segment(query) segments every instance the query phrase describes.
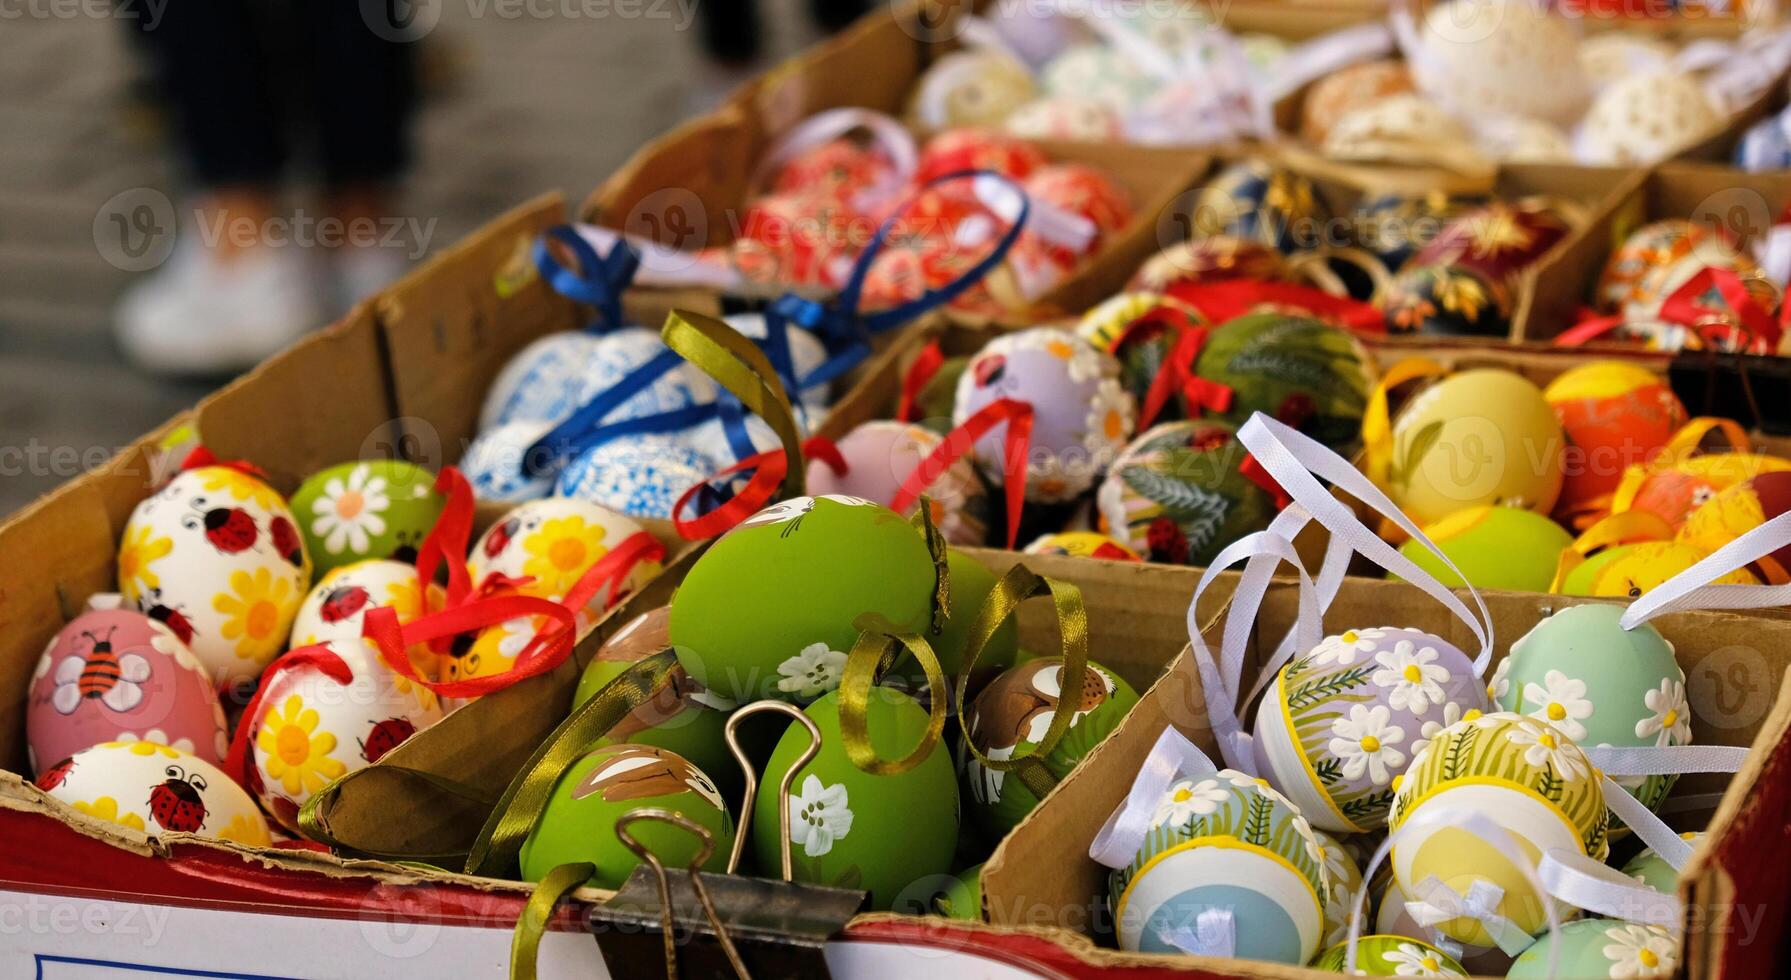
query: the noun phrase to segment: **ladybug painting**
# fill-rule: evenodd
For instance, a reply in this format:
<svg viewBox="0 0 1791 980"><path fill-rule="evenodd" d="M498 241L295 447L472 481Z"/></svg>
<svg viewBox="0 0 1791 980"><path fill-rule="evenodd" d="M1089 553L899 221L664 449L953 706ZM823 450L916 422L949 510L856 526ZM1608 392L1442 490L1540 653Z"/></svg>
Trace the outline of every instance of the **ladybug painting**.
<svg viewBox="0 0 1791 980"><path fill-rule="evenodd" d="M372 597L364 587L356 585L349 585L333 589L326 597L321 609L321 617L325 623L338 623L355 616L367 607Z"/></svg>
<svg viewBox="0 0 1791 980"><path fill-rule="evenodd" d="M376 723L369 732L367 738L359 742L362 752L362 757L369 763L375 763L382 757L416 732L415 726L409 719L394 717Z"/></svg>
<svg viewBox="0 0 1791 980"><path fill-rule="evenodd" d="M281 515L276 515L270 520L269 527L270 535L276 549L288 563L296 567L302 567L304 563L302 543L297 530L289 519Z"/></svg>
<svg viewBox="0 0 1791 980"><path fill-rule="evenodd" d="M207 786L204 776L196 773L189 776L179 765L170 765L164 771L169 778L152 789L148 802L153 819L164 829L181 832L197 832L203 826L207 813L201 793Z"/></svg>
<svg viewBox="0 0 1791 980"><path fill-rule="evenodd" d="M150 619L158 621L169 628L183 644L190 644L196 632L190 620L177 608L163 603L161 597L161 589L150 590L148 606L143 611Z"/></svg>
<svg viewBox="0 0 1791 980"><path fill-rule="evenodd" d="M52 790L61 785L75 767L75 760L71 757L58 763L41 773L36 780L37 787L46 791Z"/></svg>
<svg viewBox="0 0 1791 980"><path fill-rule="evenodd" d="M486 537L484 547L484 551L487 558L495 558L506 548L519 528L521 523L519 518L510 518L492 528Z"/></svg>
<svg viewBox="0 0 1791 980"><path fill-rule="evenodd" d="M1159 516L1151 521L1147 530L1148 547L1152 556L1159 561L1179 564L1187 562L1189 550L1188 538L1180 526L1171 516Z"/></svg>
<svg viewBox="0 0 1791 980"><path fill-rule="evenodd" d="M186 526L194 528L202 526L207 541L222 554L239 554L254 546L260 534L252 516L244 508L206 508L205 498L197 498L192 502L196 513L186 519Z"/></svg>
<svg viewBox="0 0 1791 980"><path fill-rule="evenodd" d="M1006 357L997 353L979 358L972 367L976 384L980 387L988 387L998 382L1005 373L1006 363Z"/></svg>

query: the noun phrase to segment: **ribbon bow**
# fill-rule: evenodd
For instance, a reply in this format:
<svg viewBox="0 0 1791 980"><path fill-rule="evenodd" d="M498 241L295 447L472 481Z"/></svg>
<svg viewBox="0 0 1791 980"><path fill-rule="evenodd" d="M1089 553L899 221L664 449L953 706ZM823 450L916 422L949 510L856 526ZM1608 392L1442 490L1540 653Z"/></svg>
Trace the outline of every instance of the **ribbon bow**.
<svg viewBox="0 0 1791 980"><path fill-rule="evenodd" d="M1782 325L1760 304L1743 279L1730 269L1711 266L1703 267L1663 300L1653 317L1662 326L1660 347L1676 350L1694 338L1706 346L1768 354L1777 350L1783 331ZM1625 313L1586 318L1553 338L1555 346L1582 346L1634 321ZM1721 302L1719 306L1708 301L1712 291Z"/></svg>
<svg viewBox="0 0 1791 980"><path fill-rule="evenodd" d="M1477 878L1464 895L1434 876L1429 876L1416 884L1412 890L1416 897L1405 904L1406 912L1421 926L1429 928L1454 919L1467 918L1475 920L1492 936L1499 948L1514 957L1535 942L1535 938L1497 911L1504 897L1503 889L1488 880Z"/></svg>
<svg viewBox="0 0 1791 980"><path fill-rule="evenodd" d="M564 224L548 229L533 245L533 260L543 279L561 296L592 306L599 316L585 329L598 334L617 329L623 325L622 296L633 280L641 264L640 254L625 240L618 239L606 254L602 254L571 225ZM568 268L554 256L549 242L557 242L569 251L576 261L577 268Z"/></svg>
<svg viewBox="0 0 1791 980"><path fill-rule="evenodd" d="M1189 955L1231 958L1235 955L1236 935L1233 909L1227 908L1207 908L1198 913L1191 922L1160 929L1158 935L1163 942Z"/></svg>

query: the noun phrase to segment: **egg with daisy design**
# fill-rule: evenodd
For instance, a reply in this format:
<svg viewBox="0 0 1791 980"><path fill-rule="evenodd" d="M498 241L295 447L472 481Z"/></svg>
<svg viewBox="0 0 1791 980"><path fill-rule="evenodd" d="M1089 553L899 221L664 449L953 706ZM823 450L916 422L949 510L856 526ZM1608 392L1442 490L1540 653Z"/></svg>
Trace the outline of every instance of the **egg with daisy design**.
<svg viewBox="0 0 1791 980"><path fill-rule="evenodd" d="M1626 631L1621 624L1624 607L1605 604L1587 604L1567 607L1544 619L1512 645L1509 656L1496 667L1490 686L1500 708L1549 723L1574 742L1587 746L1674 746L1691 744L1692 736L1684 673L1676 660L1673 645L1649 624ZM1612 777L1647 807L1656 808L1675 782L1672 774L1640 777Z"/></svg>
<svg viewBox="0 0 1791 980"><path fill-rule="evenodd" d="M1468 975L1466 969L1449 954L1427 943L1401 936L1368 935L1360 937L1356 946L1355 975L1380 976L1463 977ZM1340 943L1330 948L1310 965L1316 970L1341 973L1347 971L1348 943Z"/></svg>
<svg viewBox="0 0 1791 980"><path fill-rule="evenodd" d="M1485 695L1470 658L1448 641L1421 630L1397 627L1355 629L1327 637L1311 650L1289 661L1268 689L1256 716L1254 745L1260 771L1319 828L1336 833L1363 833L1382 826L1394 796L1394 781L1431 736L1456 719L1485 710Z"/></svg>
<svg viewBox="0 0 1791 980"><path fill-rule="evenodd" d="M1330 946L1347 940L1355 895L1364 888L1364 878L1355 857L1337 838L1315 828L1313 834L1323 849L1330 891L1326 897L1325 910L1326 933L1322 945ZM1372 911L1372 903L1364 905L1365 914Z"/></svg>
<svg viewBox="0 0 1791 980"><path fill-rule="evenodd" d="M1608 853L1608 816L1599 774L1579 746L1553 726L1522 714L1495 712L1461 720L1437 733L1414 757L1398 784L1388 820L1389 831L1401 834L1391 856L1394 878L1407 895L1422 895L1431 878L1464 896L1480 882L1496 886L1502 894L1494 912L1534 936L1547 926L1547 914L1527 872L1505 854L1512 850L1528 863L1531 874L1542 854L1557 847L1602 862ZM1505 830L1510 839L1501 847L1446 819L1424 817L1428 811L1444 816L1461 811L1479 813ZM1438 930L1455 941L1478 946L1493 946L1493 938L1479 919L1457 918L1437 923ZM1556 902L1560 917L1570 917L1572 911Z"/></svg>
<svg viewBox="0 0 1791 980"><path fill-rule="evenodd" d="M1544 935L1513 962L1507 976L1516 980L1540 980L1547 977L1665 978L1675 974L1681 955L1681 941L1664 927L1602 918L1590 918L1563 924L1559 936Z"/></svg>
<svg viewBox="0 0 1791 980"><path fill-rule="evenodd" d="M557 601L565 597L591 567L628 539L644 530L633 519L590 502L571 498L550 498L523 503L510 511L478 538L466 562L475 588L494 574L525 581L519 588L525 594ZM658 562L649 561L636 564L613 595L607 586L592 597L583 613L592 617L618 599L641 588L660 570Z"/></svg>
<svg viewBox="0 0 1791 980"><path fill-rule="evenodd" d="M1651 848L1645 848L1621 867L1622 873L1654 889L1671 894L1677 894L1680 872ZM1678 835L1684 840L1692 844L1694 848L1707 835L1703 832L1685 832Z"/></svg>
<svg viewBox="0 0 1791 980"><path fill-rule="evenodd" d="M1110 894L1120 946L1127 951L1179 953L1196 942L1198 922L1203 913L1217 911L1229 913L1236 957L1303 965L1317 953L1325 933L1325 907L1330 886L1323 847L1295 805L1259 779L1229 768L1203 778L1184 778L1173 783L1158 801L1142 846L1129 864L1111 874Z"/></svg>
<svg viewBox="0 0 1791 980"><path fill-rule="evenodd" d="M363 637L365 617L369 610L386 606L394 610L400 625L408 624L432 609L439 608L441 588L432 582L426 595L414 566L400 561L376 559L338 567L323 575L307 596L293 620L291 647L296 648L325 642L340 650L358 650L383 660L377 646ZM411 663L420 677L435 681L442 665L440 656L420 643L411 650ZM426 707L433 707L436 697L429 689L395 673L392 680L402 691L413 692Z"/></svg>
<svg viewBox="0 0 1791 980"><path fill-rule="evenodd" d="M390 558L414 562L416 550L431 530L445 505L445 497L435 490L436 474L410 462L389 459L352 461L323 469L305 480L289 501L318 575L361 560Z"/></svg>

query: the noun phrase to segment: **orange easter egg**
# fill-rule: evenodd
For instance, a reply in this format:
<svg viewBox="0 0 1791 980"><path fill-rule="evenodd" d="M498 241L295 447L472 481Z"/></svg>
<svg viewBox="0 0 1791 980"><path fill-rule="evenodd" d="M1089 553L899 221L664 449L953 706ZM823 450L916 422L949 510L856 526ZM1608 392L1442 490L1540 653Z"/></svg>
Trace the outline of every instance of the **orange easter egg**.
<svg viewBox="0 0 1791 980"><path fill-rule="evenodd" d="M1723 490L1688 515L1678 535L1680 540L1707 552L1714 551L1744 533L1791 510L1791 471L1765 472ZM1771 553L1768 557L1778 564L1780 572L1791 569L1791 545Z"/></svg>
<svg viewBox="0 0 1791 980"><path fill-rule="evenodd" d="M1560 422L1568 443L1563 455L1564 483L1557 505L1558 513L1567 514L1593 508L1615 490L1628 466L1645 462L1666 445L1674 433L1687 422L1687 411L1665 380L1642 367L1617 361L1601 361L1574 368L1552 381L1543 393Z"/></svg>
<svg viewBox="0 0 1791 980"><path fill-rule="evenodd" d="M1643 510L1655 513L1676 530L1684 524L1690 514L1714 498L1724 490L1762 474L1791 470L1791 461L1752 453L1719 453L1677 460L1673 465L1645 474L1633 487L1620 486L1613 501L1613 511Z"/></svg>

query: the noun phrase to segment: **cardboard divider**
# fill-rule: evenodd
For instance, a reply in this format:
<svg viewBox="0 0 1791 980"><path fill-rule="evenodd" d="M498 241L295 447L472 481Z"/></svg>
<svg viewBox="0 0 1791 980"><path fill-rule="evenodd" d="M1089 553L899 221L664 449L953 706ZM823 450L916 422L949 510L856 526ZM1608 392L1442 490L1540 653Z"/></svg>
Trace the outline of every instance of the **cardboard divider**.
<svg viewBox="0 0 1791 980"><path fill-rule="evenodd" d="M1787 794L1782 783L1763 783L1771 772L1783 780L1791 730L1791 623L1723 612L1687 612L1659 618L1653 623L1676 648L1694 715L1694 743L1752 746L1749 766L1732 778L1713 774L1681 777L1675 796L1725 791L1706 828L1711 836L1699 844L1681 879L1681 896L1698 905L1688 913L1688 958L1691 977L1765 975L1787 926L1769 912L1753 931L1738 916L1784 906L1788 883L1758 872L1759 855L1781 844L1787 832L1781 812L1761 809ZM985 910L995 923L1050 928L1086 921L1103 928L1108 870L1088 857L1088 845L1130 788L1133 777L1165 725L1172 725L1209 753L1216 747L1207 724L1200 683L1186 650L1114 733L1094 751L1002 842L983 870ZM1392 623L1430 631L1467 650L1476 646L1466 627L1442 606L1403 583L1349 579L1324 617L1328 632L1372 623ZM1548 614L1566 607L1600 601L1516 593L1485 592L1499 654ZM1282 966L1112 951L1101 957L1101 965L1233 971L1225 975L1270 977L1308 974ZM1291 580L1277 580L1266 595L1252 635L1251 662L1289 627L1297 614L1297 588ZM1200 611L1204 635L1216 647L1224 623L1217 603ZM1694 828L1709 811L1682 811L1670 819L1684 830ZM1166 568L1165 574L1185 576L1182 595L1191 594L1198 571ZM1736 893L1736 881L1747 881L1749 892Z"/></svg>

